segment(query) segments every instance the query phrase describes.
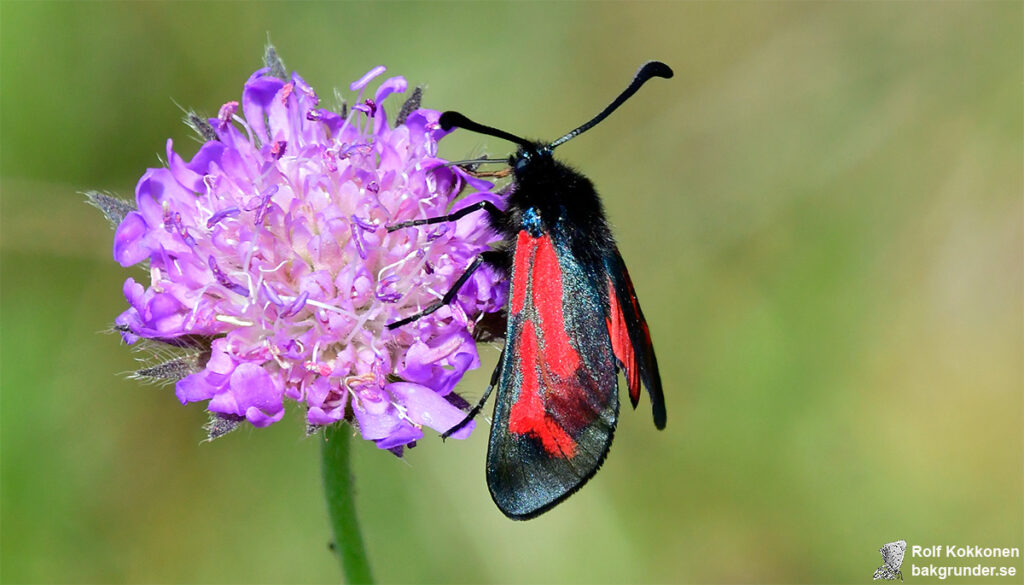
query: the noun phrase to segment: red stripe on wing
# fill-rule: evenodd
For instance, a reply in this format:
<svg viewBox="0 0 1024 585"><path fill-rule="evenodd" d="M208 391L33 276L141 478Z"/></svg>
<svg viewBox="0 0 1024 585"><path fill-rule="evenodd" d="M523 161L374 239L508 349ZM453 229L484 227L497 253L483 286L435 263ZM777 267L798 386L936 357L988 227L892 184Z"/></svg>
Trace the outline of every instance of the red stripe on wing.
<svg viewBox="0 0 1024 585"><path fill-rule="evenodd" d="M561 270L556 253L549 236L545 235L539 238L532 271L533 304L537 311L544 341L544 351L543 360L560 378L567 378L574 374L580 364L580 359L576 350L571 346L565 324L563 312L563 299L564 295Z"/></svg>
<svg viewBox="0 0 1024 585"><path fill-rule="evenodd" d="M627 270L617 251L605 258L609 281L609 305L611 309L608 320L609 335L616 345L614 353L629 381L632 404L634 408L638 405L639 385L646 387L650 396L655 426L660 429L664 428L666 420L664 399L658 367L649 331ZM640 383L636 384L636 376Z"/></svg>
<svg viewBox="0 0 1024 585"><path fill-rule="evenodd" d="M521 362L522 382L517 400L512 406L509 415L509 430L517 434L533 436L540 440L545 451L552 456L572 458L576 451L576 442L548 414L541 396L541 378L545 360L538 350L537 334L531 321L526 320L523 324L518 346L518 351Z"/></svg>
<svg viewBox="0 0 1024 585"><path fill-rule="evenodd" d="M638 404L640 394L641 382L640 370L636 361L636 352L632 345L625 317L613 284L609 282L610 315L607 319L607 325L614 355L624 369L628 385L630 399L634 407ZM646 333L646 323L644 327Z"/></svg>

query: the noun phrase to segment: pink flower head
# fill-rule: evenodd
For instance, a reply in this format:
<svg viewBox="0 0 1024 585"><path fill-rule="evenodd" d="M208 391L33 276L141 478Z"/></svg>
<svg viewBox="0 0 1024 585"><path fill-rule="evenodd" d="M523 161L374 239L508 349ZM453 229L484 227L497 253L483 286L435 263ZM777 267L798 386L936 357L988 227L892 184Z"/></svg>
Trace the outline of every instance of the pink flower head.
<svg viewBox="0 0 1024 585"><path fill-rule="evenodd" d="M451 390L466 371L479 365L473 332L479 317L503 308L506 292L499 275L486 268L476 271L452 304L392 332L385 325L413 314L440 298L478 255L498 239L481 212L454 222L386 232L386 226L413 219L442 215L485 198L501 205L499 196L480 192L451 204L469 178L437 156L438 141L447 134L438 125L439 112L425 109L404 108L393 126L384 110L391 94L406 92L406 79L394 76L381 82L370 99L366 88L385 68L376 67L350 87L359 94L346 114L319 108L319 98L298 74L281 80L270 66L254 73L245 85L241 102L229 102L209 121L191 115L190 122L207 140L188 162L166 144L167 167L147 170L136 187L136 208L121 213L114 240L114 258L124 266L148 263L149 285L128 278L123 288L130 307L115 320L128 344L147 338L172 346L201 347L198 359L160 367L177 373L175 391L182 403L205 401L216 418L211 437L243 419L260 428L282 419L286 398L305 404L307 422L315 428L345 419L356 423L363 437L396 452L422 437L422 426L443 432L462 420L464 401ZM453 436L464 439L472 430L472 423Z"/></svg>

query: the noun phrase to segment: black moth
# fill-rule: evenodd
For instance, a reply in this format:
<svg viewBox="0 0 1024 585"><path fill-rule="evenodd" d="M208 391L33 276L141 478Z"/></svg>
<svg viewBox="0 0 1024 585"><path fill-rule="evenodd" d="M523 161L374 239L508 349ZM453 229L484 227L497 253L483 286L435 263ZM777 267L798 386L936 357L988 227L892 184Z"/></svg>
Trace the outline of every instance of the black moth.
<svg viewBox="0 0 1024 585"><path fill-rule="evenodd" d="M518 145L518 151L507 159L514 179L504 212L486 200L446 216L416 220L390 226L388 230L453 221L475 211L487 212L492 227L505 236L502 248L479 255L441 300L416 314L388 325L395 329L451 303L461 286L481 264L488 263L511 277L506 344L485 394L464 420L443 435L447 437L476 417L495 385L498 389L487 455L487 481L494 503L511 519L527 519L540 515L575 492L598 470L609 450L618 416L617 372L624 371L633 408L638 405L641 383L650 395L656 428L663 429L667 420L659 372L648 329L625 266L613 238L596 191L588 178L553 158L553 149L599 123L653 77L672 78L673 72L665 63L651 61L642 66L627 89L590 121L551 143L532 141L472 121L457 112L444 112L439 121L444 130L456 127L508 140Z"/></svg>

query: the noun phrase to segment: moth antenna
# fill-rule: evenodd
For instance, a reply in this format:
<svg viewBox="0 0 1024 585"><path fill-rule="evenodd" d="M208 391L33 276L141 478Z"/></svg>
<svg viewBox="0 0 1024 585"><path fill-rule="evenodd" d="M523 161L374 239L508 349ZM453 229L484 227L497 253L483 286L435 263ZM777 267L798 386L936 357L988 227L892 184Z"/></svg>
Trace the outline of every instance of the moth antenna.
<svg viewBox="0 0 1024 585"><path fill-rule="evenodd" d="M531 142L507 132L491 127L480 124L469 119L460 113L452 111L446 111L441 116L439 120L440 126L446 131L456 127L486 135L504 139L525 147L531 147Z"/></svg>
<svg viewBox="0 0 1024 585"><path fill-rule="evenodd" d="M649 61L641 67L628 87L608 106L591 120L551 143L548 147L552 149L558 146L591 128L603 120L619 107L628 99L639 90L641 86L653 77L659 77L668 79L673 77L673 70L667 65L658 61Z"/></svg>

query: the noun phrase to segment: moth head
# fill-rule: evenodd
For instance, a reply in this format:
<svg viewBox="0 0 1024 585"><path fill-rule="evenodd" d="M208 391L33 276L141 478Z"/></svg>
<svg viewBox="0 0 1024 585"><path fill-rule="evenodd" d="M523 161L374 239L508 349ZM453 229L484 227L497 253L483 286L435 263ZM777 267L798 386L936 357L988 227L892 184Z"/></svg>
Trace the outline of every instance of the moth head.
<svg viewBox="0 0 1024 585"><path fill-rule="evenodd" d="M535 166L543 161L552 160L552 149L548 145L541 143L533 143L520 146L515 154L511 155L509 159L509 164L512 168L515 175L520 176L532 166Z"/></svg>

